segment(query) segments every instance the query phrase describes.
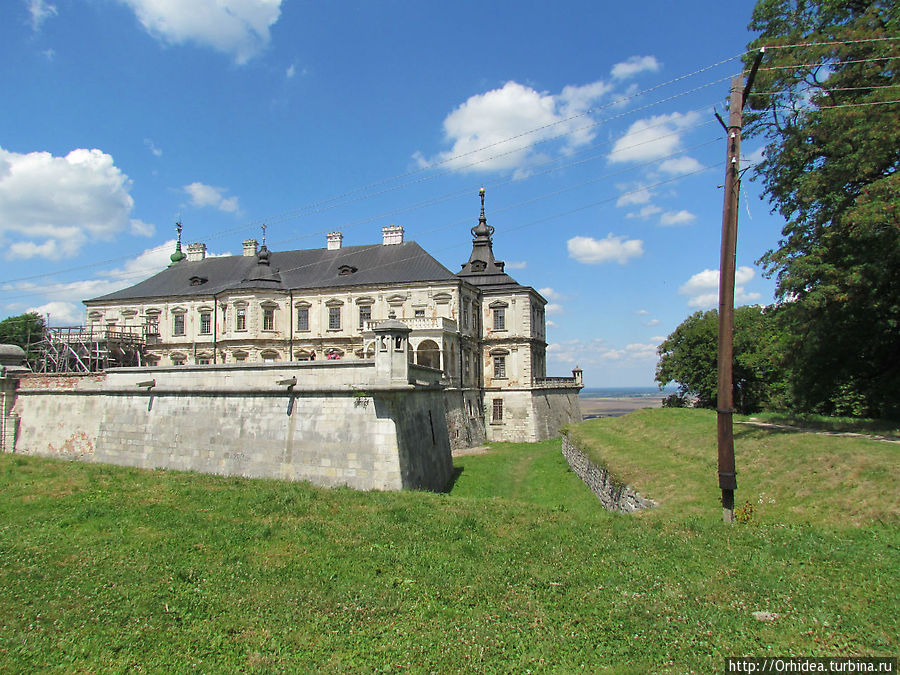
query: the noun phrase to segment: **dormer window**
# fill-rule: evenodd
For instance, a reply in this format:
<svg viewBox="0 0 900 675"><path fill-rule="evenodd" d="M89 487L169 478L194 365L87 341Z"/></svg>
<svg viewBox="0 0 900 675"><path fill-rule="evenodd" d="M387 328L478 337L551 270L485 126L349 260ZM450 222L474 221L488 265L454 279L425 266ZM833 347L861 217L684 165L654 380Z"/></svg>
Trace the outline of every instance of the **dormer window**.
<svg viewBox="0 0 900 675"><path fill-rule="evenodd" d="M207 278L198 276L192 276L189 280L191 286L198 286L206 283L208 280Z"/></svg>
<svg viewBox="0 0 900 675"><path fill-rule="evenodd" d="M348 265L343 265L339 267L339 275L343 276L351 274L357 272L358 268Z"/></svg>

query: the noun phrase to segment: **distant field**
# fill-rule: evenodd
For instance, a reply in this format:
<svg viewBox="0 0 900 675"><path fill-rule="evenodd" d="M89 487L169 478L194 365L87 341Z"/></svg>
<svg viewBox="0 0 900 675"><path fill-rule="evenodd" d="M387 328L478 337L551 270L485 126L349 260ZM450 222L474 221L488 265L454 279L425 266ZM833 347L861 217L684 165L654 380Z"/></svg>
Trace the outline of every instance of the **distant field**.
<svg viewBox="0 0 900 675"><path fill-rule="evenodd" d="M0 672L440 672L715 672L727 655L898 655L900 541L895 475L900 445L750 428L737 430L738 498L747 522L723 525L715 487L714 414L690 410L647 410L624 417L587 421L572 428L598 459L661 505L634 517L607 513L564 463L557 442L493 445L487 454L456 458L457 477L451 494L375 493L320 489L301 484L98 466L0 454Z"/></svg>

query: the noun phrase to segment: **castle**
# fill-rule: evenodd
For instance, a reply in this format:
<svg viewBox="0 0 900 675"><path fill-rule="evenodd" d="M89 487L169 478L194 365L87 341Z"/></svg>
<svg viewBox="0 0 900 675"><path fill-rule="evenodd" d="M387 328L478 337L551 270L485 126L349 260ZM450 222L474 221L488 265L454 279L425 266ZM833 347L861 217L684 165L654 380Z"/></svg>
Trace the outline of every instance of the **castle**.
<svg viewBox="0 0 900 675"><path fill-rule="evenodd" d="M141 329L146 339L145 366L173 366L265 362L365 359L375 356L375 326L393 318L410 327L409 358L414 364L440 369L447 387L461 391L467 417L483 417L487 440L539 440L557 430L540 431L530 424L535 395L549 388L581 388L580 370L571 378L546 378L545 299L535 289L517 283L493 255L493 228L486 223L483 188L479 221L474 228L471 257L455 275L413 241L404 241L404 228L396 226L383 227L381 244L343 247L341 233L328 233L326 249L272 251L252 239L244 242L242 256L207 257L204 243L191 244L183 254L180 239L168 269L134 286L86 301L88 325L95 331ZM580 420L579 409L564 416Z"/></svg>
<svg viewBox="0 0 900 675"><path fill-rule="evenodd" d="M179 240L169 268L129 288L85 302L90 335L126 335L140 330L146 340L137 367L115 367L100 371L31 373L5 367L0 377L0 450L142 467L309 481L322 486L345 485L359 489L446 489L452 479L451 449L478 445L486 440L533 441L554 437L562 426L581 419L578 395L583 383L578 368L571 377L546 378L545 299L535 289L518 284L495 258L483 201L469 260L454 275L395 226L384 227L382 244L343 248L340 233L329 234L325 249L276 252L249 239L241 256L206 257L204 244L191 244L183 254Z"/></svg>

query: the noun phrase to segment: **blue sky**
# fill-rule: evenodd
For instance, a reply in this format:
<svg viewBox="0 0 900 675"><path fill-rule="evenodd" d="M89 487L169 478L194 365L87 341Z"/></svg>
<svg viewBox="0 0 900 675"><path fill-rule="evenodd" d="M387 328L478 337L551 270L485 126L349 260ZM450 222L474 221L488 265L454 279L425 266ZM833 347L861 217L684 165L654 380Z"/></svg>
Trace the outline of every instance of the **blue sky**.
<svg viewBox="0 0 900 675"><path fill-rule="evenodd" d="M8 0L0 5L0 241L5 252L0 280L0 311L4 317L35 308L60 326L83 322L82 300L130 285L162 268L172 250L176 218L183 221L185 243L203 241L214 254L240 253L242 239L261 236L260 224L267 223L270 249L323 248L327 231L342 231L345 246L379 242L382 225L397 224L454 272L468 257L483 184L496 255L519 282L539 289L548 300L549 375L563 375L580 364L588 387L652 385L658 343L691 312L716 306L725 134L713 116L714 107L723 113L731 76L740 70L739 56L752 36L746 29L754 2L605 2L302 2L286 0ZM759 184L744 180L738 246L738 304L771 302L774 284L762 276L754 261L778 241L782 223L759 198ZM747 163L759 157L758 142L743 145Z"/></svg>

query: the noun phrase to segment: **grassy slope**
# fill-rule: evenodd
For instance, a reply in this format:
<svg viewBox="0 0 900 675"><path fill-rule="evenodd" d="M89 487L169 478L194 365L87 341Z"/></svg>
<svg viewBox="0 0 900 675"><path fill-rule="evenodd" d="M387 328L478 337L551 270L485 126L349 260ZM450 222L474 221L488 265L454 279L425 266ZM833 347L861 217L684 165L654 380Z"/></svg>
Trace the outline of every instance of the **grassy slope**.
<svg viewBox="0 0 900 675"><path fill-rule="evenodd" d="M783 520L761 510L750 524L723 528L717 508L700 508L709 499L678 495L679 482L662 477L675 459L692 477L694 434L715 429L706 415L655 410L648 415L680 414L660 424L685 442L642 453L625 421L599 420L579 426L579 433L593 433L609 424L622 425L618 440L630 448L615 457L641 456L654 470L640 473L638 461L625 467L638 487L663 501L662 507L639 518L606 514L562 461L557 443L498 445L492 454L459 458L460 473L451 495L366 493L316 489L306 485L124 469L0 455L0 671L244 670L253 672L386 670L519 672L524 671L711 672L730 654L897 654L900 629L893 602L898 595L898 528L881 516L857 514L858 525L828 516L821 524L814 499L806 497L809 515L793 511ZM753 619L755 609L780 614L772 623ZM659 426L643 414L625 420L649 427ZM772 452L782 452L778 435L768 439ZM875 485L892 482L891 476L874 475ZM693 490L693 477L680 482L684 492Z"/></svg>

